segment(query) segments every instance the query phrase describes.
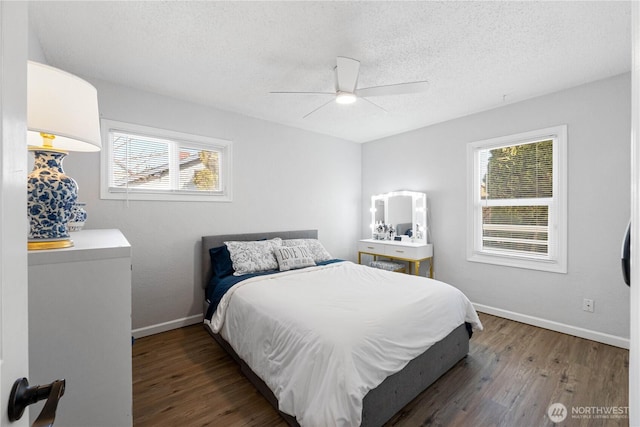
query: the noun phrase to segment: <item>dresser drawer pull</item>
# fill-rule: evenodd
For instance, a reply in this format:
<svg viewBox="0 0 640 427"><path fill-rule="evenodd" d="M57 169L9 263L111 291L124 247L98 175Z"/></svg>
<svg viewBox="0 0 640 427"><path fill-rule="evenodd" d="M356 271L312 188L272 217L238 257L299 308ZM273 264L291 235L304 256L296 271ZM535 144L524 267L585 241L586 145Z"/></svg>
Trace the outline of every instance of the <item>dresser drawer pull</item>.
<svg viewBox="0 0 640 427"><path fill-rule="evenodd" d="M373 249L371 250L375 249L375 247L367 246L367 249Z"/></svg>
<svg viewBox="0 0 640 427"><path fill-rule="evenodd" d="M397 250L394 252L399 253L403 253L405 252L401 250Z"/></svg>

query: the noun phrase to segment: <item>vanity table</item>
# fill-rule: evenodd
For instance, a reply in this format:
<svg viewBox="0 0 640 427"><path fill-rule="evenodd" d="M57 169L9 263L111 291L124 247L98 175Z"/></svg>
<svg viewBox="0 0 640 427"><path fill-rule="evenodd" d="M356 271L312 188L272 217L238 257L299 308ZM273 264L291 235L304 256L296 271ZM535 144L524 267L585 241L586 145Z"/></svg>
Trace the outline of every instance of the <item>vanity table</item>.
<svg viewBox="0 0 640 427"><path fill-rule="evenodd" d="M361 264L361 256L364 254L373 256L375 261L378 256L391 259L409 262L409 275L413 267L414 275L419 275L420 262L429 260L429 277L433 279L433 245L431 244L385 240L363 239L358 242L358 263Z"/></svg>
<svg viewBox="0 0 640 427"><path fill-rule="evenodd" d="M429 260L429 277L433 279L433 245L428 242L427 203L426 193L403 190L371 196L371 238L360 240L358 244L358 263L361 263L363 254L373 256L374 261L379 257L395 260L405 261L409 263L409 274L413 268L415 276L420 274L420 263Z"/></svg>

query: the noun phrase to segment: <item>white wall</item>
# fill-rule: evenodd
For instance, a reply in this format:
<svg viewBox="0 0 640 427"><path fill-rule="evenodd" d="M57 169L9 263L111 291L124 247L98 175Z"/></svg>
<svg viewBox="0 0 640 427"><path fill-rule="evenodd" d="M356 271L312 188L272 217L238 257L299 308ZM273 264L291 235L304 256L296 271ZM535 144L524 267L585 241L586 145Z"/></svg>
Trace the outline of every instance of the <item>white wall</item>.
<svg viewBox="0 0 640 427"><path fill-rule="evenodd" d="M365 144L362 153L363 206L368 206L370 195L402 189L428 192L431 235L434 245L436 278L458 287L482 309L532 323L620 345L629 337L629 289L621 280L620 257L621 241L629 218L630 204L630 74L612 78L439 124ZM467 262L466 257L466 188L468 176L466 168L466 145L474 141L548 127L561 124L568 124L568 275ZM595 313L582 312L583 297L595 300ZM368 236L368 212L365 208L361 214L363 236Z"/></svg>
<svg viewBox="0 0 640 427"><path fill-rule="evenodd" d="M630 76L624 75L376 141L360 145L100 81L91 81L98 87L101 113L105 118L234 140L234 201L230 203L173 202L109 201L99 199L99 154L73 152L65 161L65 169L80 184L80 199L88 203L89 218L87 228L120 228L133 245L133 328L142 328L200 314L203 293L197 280L199 268L198 245L200 235L286 229L317 228L328 249L337 257L354 260L356 239L369 236L369 196L399 189L426 191L429 196L431 239L435 246L435 277L458 287L483 309L517 319L619 345L629 334L629 291L620 279L620 243L629 216ZM569 274L556 274L466 262L466 146L468 142L557 125L568 124L569 140ZM29 37L29 58L46 63L46 59L34 37ZM581 311L582 298L595 299L595 314Z"/></svg>
<svg viewBox="0 0 640 427"><path fill-rule="evenodd" d="M191 202L128 201L99 200L99 184L100 157L98 153L71 153L65 160L65 171L79 183L79 200L87 202L88 220L85 228L119 228L132 244L133 262L132 282L133 328L137 329L198 315L202 312L203 291L198 280L200 265L199 241L202 235L247 232L304 229L318 229L319 237L334 257L354 260L360 227L361 169L361 145L346 141L271 123L101 81L91 80L98 89L100 114L104 118L225 139L233 140L233 202Z"/></svg>

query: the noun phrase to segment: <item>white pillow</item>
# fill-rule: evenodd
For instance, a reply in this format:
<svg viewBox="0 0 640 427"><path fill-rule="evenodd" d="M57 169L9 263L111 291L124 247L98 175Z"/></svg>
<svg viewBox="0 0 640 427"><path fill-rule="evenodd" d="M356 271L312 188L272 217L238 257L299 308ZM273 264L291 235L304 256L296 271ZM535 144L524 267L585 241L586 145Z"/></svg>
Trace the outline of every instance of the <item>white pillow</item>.
<svg viewBox="0 0 640 427"><path fill-rule="evenodd" d="M316 263L333 259L333 258L324 247L319 240L315 239L289 239L281 241L284 246L294 246L303 245L307 246L311 253L313 259Z"/></svg>
<svg viewBox="0 0 640 427"><path fill-rule="evenodd" d="M274 251L280 271L284 271L311 266L315 266L316 264L313 259L310 251L306 245L299 245L297 246L285 246L277 247Z"/></svg>
<svg viewBox="0 0 640 427"><path fill-rule="evenodd" d="M279 237L270 240L256 241L229 241L225 243L229 251L234 271L234 275L239 276L246 274L263 271L278 269L278 263L274 254L274 249L282 245L282 241Z"/></svg>

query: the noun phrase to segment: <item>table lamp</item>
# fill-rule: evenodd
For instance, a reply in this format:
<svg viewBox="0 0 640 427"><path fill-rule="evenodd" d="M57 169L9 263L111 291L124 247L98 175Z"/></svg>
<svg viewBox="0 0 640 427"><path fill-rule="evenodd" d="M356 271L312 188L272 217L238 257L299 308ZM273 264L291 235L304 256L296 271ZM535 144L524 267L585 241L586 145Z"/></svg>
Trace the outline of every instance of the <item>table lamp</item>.
<svg viewBox="0 0 640 427"><path fill-rule="evenodd" d="M67 226L70 218L70 212L77 199L78 187L74 179L65 174L61 163L69 151L99 151L101 147L97 93L95 87L82 79L56 68L35 62L29 61L27 87L28 94L27 103L28 150L34 153L34 168L28 176L27 185L27 206L30 227L28 241L28 250L63 248L73 246Z"/></svg>

